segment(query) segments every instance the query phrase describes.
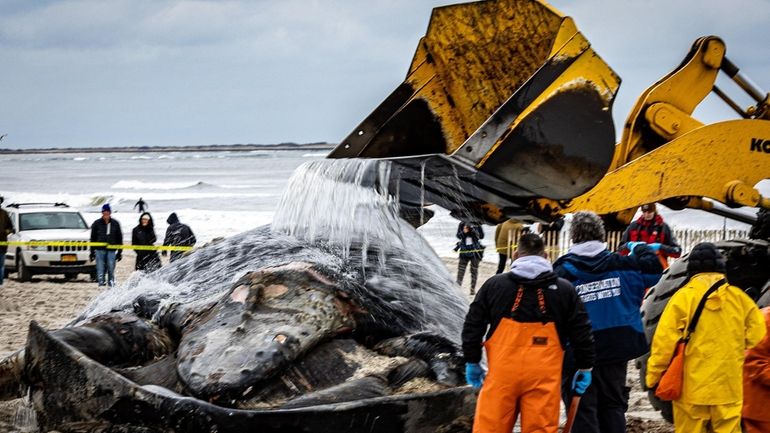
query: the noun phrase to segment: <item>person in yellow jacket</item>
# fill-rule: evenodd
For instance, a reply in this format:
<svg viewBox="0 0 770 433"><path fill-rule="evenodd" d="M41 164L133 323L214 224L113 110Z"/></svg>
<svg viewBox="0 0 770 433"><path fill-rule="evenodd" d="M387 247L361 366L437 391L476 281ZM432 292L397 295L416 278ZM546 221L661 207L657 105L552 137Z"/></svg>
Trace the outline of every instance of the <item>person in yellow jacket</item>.
<svg viewBox="0 0 770 433"><path fill-rule="evenodd" d="M519 221L512 218L496 226L495 235L496 250L499 256L499 262L496 274L500 274L505 271L505 266L509 259L513 254L514 245L518 242L518 238L524 229L524 225Z"/></svg>
<svg viewBox="0 0 770 433"><path fill-rule="evenodd" d="M743 371L744 403L742 413L745 433L770 433L770 411L768 407L770 400L770 306L761 310L764 316L766 327L768 332L759 344L747 352Z"/></svg>
<svg viewBox="0 0 770 433"><path fill-rule="evenodd" d="M685 354L682 392L680 398L673 401L675 433L741 433L741 410L743 401L742 376L745 350L754 346L763 338L766 332L763 316L754 302L740 289L725 282L708 297L697 325L686 347ZM656 386L672 358L677 341L682 337L700 301L710 287L726 277L726 260L712 243L702 243L695 246L690 254L687 269L689 281L675 293L664 309L652 341L652 347L647 367L646 384L651 388Z"/></svg>

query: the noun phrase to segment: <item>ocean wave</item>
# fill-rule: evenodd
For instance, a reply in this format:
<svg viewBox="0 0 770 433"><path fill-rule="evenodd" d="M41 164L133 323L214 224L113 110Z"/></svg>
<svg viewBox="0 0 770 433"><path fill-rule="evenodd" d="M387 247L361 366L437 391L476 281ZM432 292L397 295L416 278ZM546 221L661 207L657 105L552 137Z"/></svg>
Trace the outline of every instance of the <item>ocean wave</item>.
<svg viewBox="0 0 770 433"><path fill-rule="evenodd" d="M184 189L206 185L204 182L198 180L194 181L178 182L147 182L136 180L120 180L112 185L110 189L151 190L173 190Z"/></svg>

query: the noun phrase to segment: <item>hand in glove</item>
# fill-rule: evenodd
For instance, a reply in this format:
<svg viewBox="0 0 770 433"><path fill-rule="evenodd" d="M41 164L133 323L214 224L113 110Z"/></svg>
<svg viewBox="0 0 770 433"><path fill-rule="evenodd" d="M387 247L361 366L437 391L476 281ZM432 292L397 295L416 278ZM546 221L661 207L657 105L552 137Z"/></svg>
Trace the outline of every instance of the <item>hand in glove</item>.
<svg viewBox="0 0 770 433"><path fill-rule="evenodd" d="M485 372L478 363L466 363L466 382L475 388L481 388L482 384L485 377Z"/></svg>
<svg viewBox="0 0 770 433"><path fill-rule="evenodd" d="M592 380L592 375L591 370L581 369L576 372L573 378L572 385L571 389L577 394L582 395L590 385Z"/></svg>
<svg viewBox="0 0 770 433"><path fill-rule="evenodd" d="M115 257L118 262L122 260L122 251L120 250L118 250L117 254L116 252L116 257Z"/></svg>
<svg viewBox="0 0 770 433"><path fill-rule="evenodd" d="M660 250L662 245L659 243L653 243L648 245L652 250L656 252Z"/></svg>
<svg viewBox="0 0 770 433"><path fill-rule="evenodd" d="M626 247L629 251L629 255L633 255L634 250L637 246L642 245L646 245L646 243L644 242L627 242L626 245Z"/></svg>

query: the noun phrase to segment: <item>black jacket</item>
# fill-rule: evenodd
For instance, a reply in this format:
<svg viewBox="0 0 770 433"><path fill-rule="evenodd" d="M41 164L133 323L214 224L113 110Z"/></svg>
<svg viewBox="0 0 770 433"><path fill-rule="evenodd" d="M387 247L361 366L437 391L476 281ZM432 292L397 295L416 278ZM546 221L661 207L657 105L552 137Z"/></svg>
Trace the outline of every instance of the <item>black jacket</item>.
<svg viewBox="0 0 770 433"><path fill-rule="evenodd" d="M140 216L140 222L132 231L132 245L145 245L149 246L153 245L157 240L151 215L149 226L142 226ZM152 250L136 250L136 257L135 270L153 271L161 267L160 259L157 252ZM144 216L150 214L141 214Z"/></svg>
<svg viewBox="0 0 770 433"><path fill-rule="evenodd" d="M554 272L547 272L532 280L525 279L510 272L506 272L492 277L484 283L470 307L467 315L462 333L462 344L466 362L477 363L481 360L482 346L482 338L486 334L485 341L491 337L502 318L509 318L519 285L523 286L524 294L513 319L523 323L532 322L554 322L563 348L569 345L573 347L579 368L593 368L595 353L590 321L583 305L573 287L569 282L556 276ZM536 290L540 286L544 294L546 309L545 318L541 313L538 304Z"/></svg>
<svg viewBox="0 0 770 433"><path fill-rule="evenodd" d="M173 213L168 216L167 222L169 225L166 231L163 245L176 246L193 246L197 241L190 227L180 222L176 214ZM183 255L183 251L172 251L170 255L170 260L173 261L179 258Z"/></svg>
<svg viewBox="0 0 770 433"><path fill-rule="evenodd" d="M461 222L458 227L456 236L459 240L456 245L455 251L459 251L460 257L469 259L478 258L480 259L483 255L483 247L479 240L484 238L483 228L477 225L468 225L472 228L467 234L462 230L466 224ZM469 242L465 240L469 238Z"/></svg>
<svg viewBox="0 0 770 433"><path fill-rule="evenodd" d="M101 217L92 223L90 241L93 242L105 242L111 245L121 245L123 242L123 238L120 223L116 220L110 217L109 230L109 235L107 234L108 226ZM107 249L104 247L91 247L91 251ZM118 249L118 253L122 252Z"/></svg>

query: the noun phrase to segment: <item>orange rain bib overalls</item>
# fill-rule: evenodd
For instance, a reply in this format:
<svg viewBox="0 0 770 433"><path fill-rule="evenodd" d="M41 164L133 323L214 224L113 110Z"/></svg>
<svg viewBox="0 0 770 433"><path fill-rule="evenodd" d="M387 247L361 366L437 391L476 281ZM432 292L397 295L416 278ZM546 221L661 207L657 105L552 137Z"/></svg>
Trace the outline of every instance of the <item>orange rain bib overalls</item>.
<svg viewBox="0 0 770 433"><path fill-rule="evenodd" d="M559 421L561 376L563 351L554 322L521 323L514 320L524 291L520 285L511 312L511 318L503 318L490 338L484 343L488 362L488 374L482 386L477 403L473 428L474 433L510 433L520 413L522 433L557 433ZM545 318L546 309L542 288L537 288L539 309Z"/></svg>

